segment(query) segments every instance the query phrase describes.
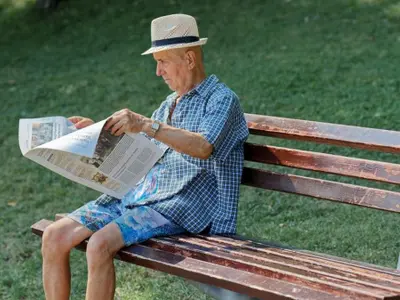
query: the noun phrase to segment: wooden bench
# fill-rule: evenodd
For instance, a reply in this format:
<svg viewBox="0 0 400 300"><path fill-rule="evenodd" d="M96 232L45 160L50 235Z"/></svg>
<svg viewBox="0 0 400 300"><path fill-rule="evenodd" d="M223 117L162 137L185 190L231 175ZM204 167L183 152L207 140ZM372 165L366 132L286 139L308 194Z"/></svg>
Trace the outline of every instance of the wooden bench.
<svg viewBox="0 0 400 300"><path fill-rule="evenodd" d="M270 243L258 242L237 236L180 235L172 237L154 238L144 243L123 249L116 255L117 259L183 277L191 280L224 288L232 291L263 299L400 299L400 271L392 269L298 249L280 246ZM246 117L251 134L337 145L393 153L400 153L400 132L273 117L247 114ZM315 198L400 213L400 193L388 190L372 188L289 174L282 174L248 167L244 167L242 183L248 186L308 196ZM400 185L400 165L396 164L307 151L247 143L245 147L245 157L248 161L316 171ZM40 236L51 221L42 220L32 226L32 231ZM85 250L87 240L76 248Z"/></svg>

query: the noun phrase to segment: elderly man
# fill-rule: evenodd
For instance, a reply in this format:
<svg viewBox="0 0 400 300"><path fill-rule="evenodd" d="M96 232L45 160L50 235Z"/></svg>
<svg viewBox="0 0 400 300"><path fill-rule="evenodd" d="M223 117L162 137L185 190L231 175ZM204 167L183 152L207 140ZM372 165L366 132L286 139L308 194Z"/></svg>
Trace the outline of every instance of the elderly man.
<svg viewBox="0 0 400 300"><path fill-rule="evenodd" d="M152 47L142 54L152 54L157 64L156 72L173 91L153 114L151 118L147 118L128 109L124 109L115 113L108 119L105 128L117 136L127 132L144 133L164 151L164 155L139 184L120 200L104 195L80 208L47 228L43 236L42 254L43 258L43 277L46 299L68 299L70 291L69 255L72 248L85 239L90 237L87 249L88 277L86 299L113 299L115 287L115 276L113 257L122 247L141 242L154 236L179 234L183 232L221 234L235 234L240 180L243 164L243 144L248 135L247 126L236 95L213 75L206 77L202 59L201 45L206 44L207 38L200 39L195 19L189 15L177 14L154 19L151 25ZM91 119L80 117L70 117L78 129L94 123Z"/></svg>

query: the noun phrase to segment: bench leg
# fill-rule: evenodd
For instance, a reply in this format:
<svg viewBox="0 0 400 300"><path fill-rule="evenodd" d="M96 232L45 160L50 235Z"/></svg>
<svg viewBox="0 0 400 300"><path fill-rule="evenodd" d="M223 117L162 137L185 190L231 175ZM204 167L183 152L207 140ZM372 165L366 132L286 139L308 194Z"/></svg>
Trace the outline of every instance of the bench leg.
<svg viewBox="0 0 400 300"><path fill-rule="evenodd" d="M397 270L400 270L400 252L399 254L398 262L397 266Z"/></svg>
<svg viewBox="0 0 400 300"><path fill-rule="evenodd" d="M192 281L191 280L187 280L187 281L195 286L208 295L216 299L221 300L257 300L257 298L250 297L246 295L241 294L225 289L214 286Z"/></svg>

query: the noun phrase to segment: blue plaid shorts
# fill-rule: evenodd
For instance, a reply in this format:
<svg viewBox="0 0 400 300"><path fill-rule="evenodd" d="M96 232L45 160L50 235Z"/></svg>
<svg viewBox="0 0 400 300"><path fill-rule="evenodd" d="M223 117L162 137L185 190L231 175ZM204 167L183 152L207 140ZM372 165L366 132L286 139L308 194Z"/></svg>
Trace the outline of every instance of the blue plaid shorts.
<svg viewBox="0 0 400 300"><path fill-rule="evenodd" d="M179 234L185 232L185 229L174 223L168 220L158 212L147 206L140 206L129 209L125 207L126 205L123 200L115 199L106 203L95 200L90 202L78 209L68 215L69 218L81 224L93 232L100 230L108 224L113 223L117 224L120 230L125 247L133 244L142 242L156 236L166 236Z"/></svg>
<svg viewBox="0 0 400 300"><path fill-rule="evenodd" d="M121 200L104 194L97 199L86 204L68 215L69 218L81 224L93 232L97 231L111 223L117 224L121 232L125 246L142 242L156 236L163 236L179 234L185 232L185 229L167 219L162 215L148 206L131 206L140 202L157 193L158 187L157 175L163 171L163 166L157 163L146 176L145 180L135 188L130 190Z"/></svg>

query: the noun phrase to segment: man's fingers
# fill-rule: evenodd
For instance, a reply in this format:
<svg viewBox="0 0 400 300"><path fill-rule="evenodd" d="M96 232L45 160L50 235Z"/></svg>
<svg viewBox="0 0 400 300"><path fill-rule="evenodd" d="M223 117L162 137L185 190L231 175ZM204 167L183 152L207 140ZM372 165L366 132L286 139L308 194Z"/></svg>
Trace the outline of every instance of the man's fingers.
<svg viewBox="0 0 400 300"><path fill-rule="evenodd" d="M80 116L71 116L73 117L69 117L68 120L75 124L82 120L84 118Z"/></svg>
<svg viewBox="0 0 400 300"><path fill-rule="evenodd" d="M79 129L92 125L94 123L91 119L85 118L83 119L77 123L75 125L76 128Z"/></svg>
<svg viewBox="0 0 400 300"><path fill-rule="evenodd" d="M106 130L107 130L113 126L116 122L118 122L117 118L112 116L106 121L104 128Z"/></svg>
<svg viewBox="0 0 400 300"><path fill-rule="evenodd" d="M130 120L132 114L133 113L126 108L116 112L107 120L105 125L104 128L106 130L110 130L113 135L120 135L125 132L128 128L127 124Z"/></svg>
<svg viewBox="0 0 400 300"><path fill-rule="evenodd" d="M106 123L104 127L105 130L107 130L111 128L122 119L122 117L115 114L118 114L116 113L114 114L110 117L109 118Z"/></svg>
<svg viewBox="0 0 400 300"><path fill-rule="evenodd" d="M125 127L123 126L119 128L114 134L115 136L119 136L123 134L125 131Z"/></svg>
<svg viewBox="0 0 400 300"><path fill-rule="evenodd" d="M122 122L121 120L119 121L112 126L111 131L111 132L114 136L115 134L118 130L124 126L124 122Z"/></svg>
<svg viewBox="0 0 400 300"><path fill-rule="evenodd" d="M68 120L72 122L78 130L79 129L80 129L88 126L93 124L95 122L89 118L78 116L73 116L68 118Z"/></svg>

